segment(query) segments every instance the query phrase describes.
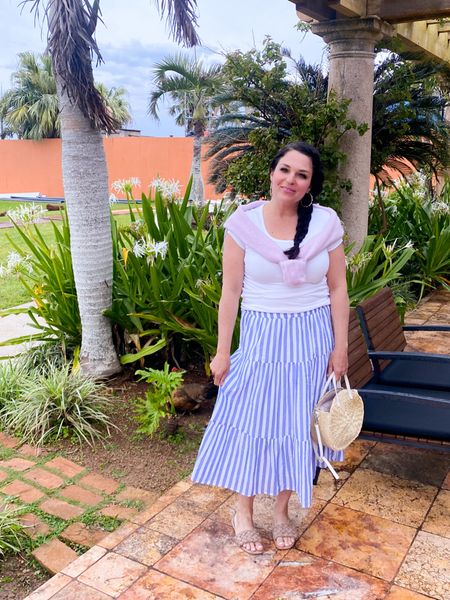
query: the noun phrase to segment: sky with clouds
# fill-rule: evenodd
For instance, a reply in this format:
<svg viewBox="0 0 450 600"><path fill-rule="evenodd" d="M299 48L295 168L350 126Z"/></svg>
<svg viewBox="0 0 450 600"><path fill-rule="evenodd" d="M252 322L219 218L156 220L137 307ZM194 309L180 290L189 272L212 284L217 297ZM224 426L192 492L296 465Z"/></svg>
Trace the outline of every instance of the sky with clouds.
<svg viewBox="0 0 450 600"><path fill-rule="evenodd" d="M133 119L129 127L140 129L143 135L161 136L184 135L184 131L175 125L173 120L162 106L160 122L156 121L147 115L148 98L152 89L151 82L152 66L163 58L184 50L171 41L165 22L161 21L153 0L101 0L103 24L99 23L97 29L97 41L105 62L95 71L95 78L109 87L124 87L127 91ZM305 35L295 29L297 19L294 3L288 0L198 0L198 32L202 41L202 46L190 51L206 62L219 62L224 52L239 49L246 51L254 47L260 47L266 34L290 49L295 57L302 55L308 63L323 63L325 45L320 38L309 33ZM11 76L17 66L17 54L24 51L42 52L45 48L46 32L30 13L31 3L20 9L18 0L0 0L0 92L10 88Z"/></svg>

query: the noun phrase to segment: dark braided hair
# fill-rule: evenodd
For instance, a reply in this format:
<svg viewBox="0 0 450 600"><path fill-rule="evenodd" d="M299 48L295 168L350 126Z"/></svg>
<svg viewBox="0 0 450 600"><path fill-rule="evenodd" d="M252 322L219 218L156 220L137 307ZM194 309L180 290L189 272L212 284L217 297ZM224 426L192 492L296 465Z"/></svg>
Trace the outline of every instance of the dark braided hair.
<svg viewBox="0 0 450 600"><path fill-rule="evenodd" d="M313 210L313 204L322 190L324 177L320 156L318 151L315 147L303 142L293 142L286 145L280 149L273 159L270 165L270 174L274 171L281 158L290 151L294 150L310 158L312 163L313 172L312 175L310 192L299 201L297 209L297 223L293 246L285 252L289 259L294 259L298 257L299 253L299 246L307 234ZM305 198L305 204L309 204L309 193L311 194L313 202L310 206L304 207L302 204Z"/></svg>

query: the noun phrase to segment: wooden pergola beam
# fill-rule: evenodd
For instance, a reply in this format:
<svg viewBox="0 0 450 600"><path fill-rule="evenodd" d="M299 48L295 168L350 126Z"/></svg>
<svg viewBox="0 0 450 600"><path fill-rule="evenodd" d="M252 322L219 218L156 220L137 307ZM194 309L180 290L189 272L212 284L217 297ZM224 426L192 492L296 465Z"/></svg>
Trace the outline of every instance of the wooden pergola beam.
<svg viewBox="0 0 450 600"><path fill-rule="evenodd" d="M380 4L377 14L383 19L393 24L414 21L420 21L450 17L450 4L448 0L382 0L381 4L379 0L375 0L375 4ZM374 14L371 9L372 0L367 1L368 14ZM374 9L378 8L374 5Z"/></svg>
<svg viewBox="0 0 450 600"><path fill-rule="evenodd" d="M289 0L295 3L298 17L303 20L330 21L342 18L355 18L373 16L377 16L386 21L394 24L394 28L399 37L410 50L417 51L422 51L431 56L445 62L450 62L450 53L449 36L444 34L450 31L450 24L438 22L440 18L450 18L450 0L305 0Z"/></svg>
<svg viewBox="0 0 450 600"><path fill-rule="evenodd" d="M325 0L289 0L294 3L295 3L298 17L303 20L309 20L311 19L319 21L326 20L331 20L335 19L336 15L335 11L328 6L329 3Z"/></svg>
<svg viewBox="0 0 450 600"><path fill-rule="evenodd" d="M349 17L355 17L366 16L366 0L338 0L334 1L329 1L328 5L332 8L338 13L344 16Z"/></svg>
<svg viewBox="0 0 450 600"><path fill-rule="evenodd" d="M444 62L450 62L450 45L448 36L438 34L438 28L439 24L428 23L425 21L417 21L415 22L395 24L394 28L399 37L410 50L417 51L423 51L427 54Z"/></svg>
<svg viewBox="0 0 450 600"><path fill-rule="evenodd" d="M414 21L420 21L432 19L450 18L450 4L448 0L324 0L289 0L296 4L296 8L300 16L319 21L326 20L334 20L340 16L347 17L360 17L376 15L392 24Z"/></svg>

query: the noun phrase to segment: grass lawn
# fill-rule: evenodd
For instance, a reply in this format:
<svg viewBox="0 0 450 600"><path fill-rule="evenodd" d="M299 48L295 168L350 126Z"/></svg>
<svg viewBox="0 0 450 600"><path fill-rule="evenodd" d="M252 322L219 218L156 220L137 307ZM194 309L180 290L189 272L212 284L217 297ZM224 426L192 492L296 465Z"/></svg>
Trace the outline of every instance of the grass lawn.
<svg viewBox="0 0 450 600"><path fill-rule="evenodd" d="M30 301L30 297L16 275L11 275L0 279L0 310ZM13 228L0 229L0 264L5 264L8 256L10 252L15 251L8 238L12 239L17 245L23 246L23 242L17 231ZM43 223L39 225L39 229L44 238L50 243L54 240L53 229L51 223ZM121 225L129 222L129 215L115 215L116 221ZM0 202L0 213L4 210L2 205L7 203ZM8 203L16 205L16 203Z"/></svg>

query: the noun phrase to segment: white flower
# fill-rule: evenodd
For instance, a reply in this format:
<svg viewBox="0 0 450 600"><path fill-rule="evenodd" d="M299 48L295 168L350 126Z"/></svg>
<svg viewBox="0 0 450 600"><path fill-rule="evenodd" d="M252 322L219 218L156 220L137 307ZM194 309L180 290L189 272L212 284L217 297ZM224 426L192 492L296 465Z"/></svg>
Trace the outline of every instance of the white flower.
<svg viewBox="0 0 450 600"><path fill-rule="evenodd" d="M160 241L162 242L154 242L152 245L152 250L155 256L161 256L163 259L166 256L168 248L168 242L164 241Z"/></svg>
<svg viewBox="0 0 450 600"><path fill-rule="evenodd" d="M14 252L10 252L7 258L7 268L9 269L13 269L19 264L22 262L22 258L18 253L13 251Z"/></svg>
<svg viewBox="0 0 450 600"><path fill-rule="evenodd" d="M17 274L22 273L26 270L30 274L33 270L31 260L31 256L28 255L23 257L18 254L19 253L13 251L9 253L6 261L6 265L0 265L0 277L5 277L13 274Z"/></svg>
<svg viewBox="0 0 450 600"><path fill-rule="evenodd" d="M431 208L433 212L434 213L441 214L446 214L450 213L450 205L443 201L436 201L432 203Z"/></svg>
<svg viewBox="0 0 450 600"><path fill-rule="evenodd" d="M109 203L110 205L116 202L117 200L116 196L112 193L109 196Z"/></svg>
<svg viewBox="0 0 450 600"><path fill-rule="evenodd" d="M147 238L141 237L135 242L133 246L133 254L137 257L142 257L146 256L149 264L153 262L156 257L161 256L163 259L166 256L168 247L168 242L164 241L157 242L153 240L147 235Z"/></svg>
<svg viewBox="0 0 450 600"><path fill-rule="evenodd" d="M123 181L121 180L117 180L113 182L111 186L113 190L117 192L121 192L123 187Z"/></svg>
<svg viewBox="0 0 450 600"><path fill-rule="evenodd" d="M33 203L27 204L19 205L16 209L8 210L7 215L11 221L18 224L27 225L35 223L41 220L45 212L45 208L43 206Z"/></svg>
<svg viewBox="0 0 450 600"><path fill-rule="evenodd" d="M133 254L137 257L141 257L145 256L146 252L146 244L145 239L141 238L137 240L136 241L133 246Z"/></svg>
<svg viewBox="0 0 450 600"><path fill-rule="evenodd" d="M121 193L125 193L128 191L130 194L133 187L140 187L141 183L140 179L136 177L133 177L129 179L117 180L112 183L111 186L114 191Z"/></svg>
<svg viewBox="0 0 450 600"><path fill-rule="evenodd" d="M414 248L414 244L413 244L412 240L410 240L405 244L404 249L413 248Z"/></svg>
<svg viewBox="0 0 450 600"><path fill-rule="evenodd" d="M360 252L346 258L346 264L347 268L349 268L351 272L355 274L369 262L372 256L371 252Z"/></svg>
<svg viewBox="0 0 450 600"><path fill-rule="evenodd" d="M154 188L160 191L161 195L166 198L177 198L180 194L180 182L174 179L168 180L158 177L153 180L150 185Z"/></svg>
<svg viewBox="0 0 450 600"><path fill-rule="evenodd" d="M397 239L395 239L392 244L384 244L384 248L386 257L389 257L393 255L395 248L395 247L397 243Z"/></svg>

